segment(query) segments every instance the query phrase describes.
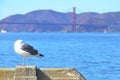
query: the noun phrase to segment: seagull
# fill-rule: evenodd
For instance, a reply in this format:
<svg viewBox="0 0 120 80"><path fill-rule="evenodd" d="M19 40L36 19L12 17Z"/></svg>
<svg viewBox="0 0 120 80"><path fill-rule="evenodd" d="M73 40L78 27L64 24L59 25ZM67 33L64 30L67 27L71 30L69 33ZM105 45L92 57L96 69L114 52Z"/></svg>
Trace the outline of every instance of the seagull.
<svg viewBox="0 0 120 80"><path fill-rule="evenodd" d="M37 50L32 47L31 45L27 44L24 43L23 40L16 40L14 44L14 48L15 52L22 56L23 58L23 65L25 65L25 57L39 57L40 58L45 56L41 54L37 51Z"/></svg>

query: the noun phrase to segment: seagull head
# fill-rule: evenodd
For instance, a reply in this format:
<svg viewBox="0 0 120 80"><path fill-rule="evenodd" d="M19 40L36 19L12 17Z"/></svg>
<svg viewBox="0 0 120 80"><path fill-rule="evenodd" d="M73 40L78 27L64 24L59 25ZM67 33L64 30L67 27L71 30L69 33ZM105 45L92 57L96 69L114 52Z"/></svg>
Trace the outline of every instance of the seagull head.
<svg viewBox="0 0 120 80"><path fill-rule="evenodd" d="M23 40L18 40L14 43L18 44L22 44L23 42Z"/></svg>
<svg viewBox="0 0 120 80"><path fill-rule="evenodd" d="M24 44L22 40L16 40L14 44L14 49L16 53L19 53L19 51L22 45Z"/></svg>

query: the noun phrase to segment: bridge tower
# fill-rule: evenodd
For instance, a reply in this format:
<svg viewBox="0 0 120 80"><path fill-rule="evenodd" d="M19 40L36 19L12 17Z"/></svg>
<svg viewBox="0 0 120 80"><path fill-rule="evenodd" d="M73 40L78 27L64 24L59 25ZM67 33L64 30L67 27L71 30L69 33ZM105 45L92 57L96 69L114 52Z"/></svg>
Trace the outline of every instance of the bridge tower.
<svg viewBox="0 0 120 80"><path fill-rule="evenodd" d="M72 18L72 31L75 32L76 32L76 9L77 8L73 7Z"/></svg>

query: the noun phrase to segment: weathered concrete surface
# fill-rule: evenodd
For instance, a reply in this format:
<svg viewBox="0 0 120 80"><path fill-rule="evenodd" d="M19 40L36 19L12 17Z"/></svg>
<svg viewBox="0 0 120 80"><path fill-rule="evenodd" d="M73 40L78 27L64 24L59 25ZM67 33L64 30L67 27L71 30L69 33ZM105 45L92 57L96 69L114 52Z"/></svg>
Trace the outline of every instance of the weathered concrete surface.
<svg viewBox="0 0 120 80"><path fill-rule="evenodd" d="M5 68L1 68L0 71L0 80L13 80L14 73L14 69Z"/></svg>
<svg viewBox="0 0 120 80"><path fill-rule="evenodd" d="M36 66L17 66L14 73L14 78L13 76L14 80L37 80L36 71Z"/></svg>
<svg viewBox="0 0 120 80"><path fill-rule="evenodd" d="M40 69L36 70L38 71L38 77L39 79L37 80L86 80L82 74L78 72L73 68L46 68L44 69ZM41 79L39 78L44 77ZM45 76L46 76L46 77L45 78Z"/></svg>
<svg viewBox="0 0 120 80"><path fill-rule="evenodd" d="M35 67L37 66L17 66L17 67L12 69L6 68L0 68L0 80L86 80L82 74L77 71L73 68L45 68L39 69Z"/></svg>

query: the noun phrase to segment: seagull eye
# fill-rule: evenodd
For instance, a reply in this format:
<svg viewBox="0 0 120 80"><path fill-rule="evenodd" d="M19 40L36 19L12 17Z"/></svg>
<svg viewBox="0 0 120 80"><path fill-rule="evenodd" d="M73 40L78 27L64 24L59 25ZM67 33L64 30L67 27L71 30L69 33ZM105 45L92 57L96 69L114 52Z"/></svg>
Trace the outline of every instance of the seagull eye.
<svg viewBox="0 0 120 80"><path fill-rule="evenodd" d="M20 43L23 44L23 42Z"/></svg>

